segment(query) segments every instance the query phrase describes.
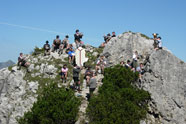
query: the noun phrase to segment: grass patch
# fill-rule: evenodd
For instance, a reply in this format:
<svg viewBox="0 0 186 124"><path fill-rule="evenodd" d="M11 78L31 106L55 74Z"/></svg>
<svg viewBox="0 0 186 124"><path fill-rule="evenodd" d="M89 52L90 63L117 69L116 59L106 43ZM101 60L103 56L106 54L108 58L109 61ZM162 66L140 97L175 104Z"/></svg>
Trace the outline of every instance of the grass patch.
<svg viewBox="0 0 186 124"><path fill-rule="evenodd" d="M9 69L7 70L12 71L12 68L16 65L12 65L7 68Z"/></svg>

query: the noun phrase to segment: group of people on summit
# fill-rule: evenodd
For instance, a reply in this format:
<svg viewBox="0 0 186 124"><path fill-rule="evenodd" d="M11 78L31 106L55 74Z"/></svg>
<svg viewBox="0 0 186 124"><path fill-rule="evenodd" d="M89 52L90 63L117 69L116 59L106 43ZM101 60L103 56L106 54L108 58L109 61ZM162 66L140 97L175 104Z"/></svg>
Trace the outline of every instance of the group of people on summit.
<svg viewBox="0 0 186 124"><path fill-rule="evenodd" d="M109 42L111 38L116 37L116 34L113 30L112 35L109 33L108 34L103 36L104 40L104 41L101 45L100 47L105 47L105 45Z"/></svg>
<svg viewBox="0 0 186 124"><path fill-rule="evenodd" d="M73 71L73 81L74 79L73 89L74 89L80 92L81 91L80 86L80 78L79 76L82 69L82 67L77 66L77 64L75 62L75 54L73 45L69 43L69 37L67 34L65 37L61 42L61 40L58 34L55 39L53 41L52 48L51 48L49 43L47 40L43 47L45 52L44 51L44 56L50 55L51 52L56 52L60 55L62 54L64 50L68 55L68 62L74 66ZM97 60L96 62L95 71L92 71L91 67L88 67L86 71L85 70L84 78L86 81L86 86L90 86L89 87L90 96L91 96L96 87L96 79L95 77L97 73L104 73L104 69L108 63L107 62L104 55L101 55ZM141 78L144 73L144 67L143 63L139 63L138 59L139 61L140 56L136 50L133 54L132 60L133 61L127 60L127 62L121 61L120 64L121 65L127 68L129 68L134 72L139 72L139 78L141 82ZM84 35L78 31L80 30L76 30L74 36L75 47L77 48L83 46L83 42L81 40L83 36ZM161 38L160 36L159 38L157 33L153 33L154 44L153 45L155 50L162 49L162 43ZM30 63L26 61L25 57L23 57L23 53L20 53L20 55L18 58L18 64L19 68L17 69L21 69L21 65L22 66L26 67L29 73L28 68L30 64ZM67 64L64 64L62 68L61 69L61 78L63 83L67 81L68 76L68 72L69 70ZM105 45L109 42L111 38L116 37L116 36L115 32L112 32L112 36L110 33L105 36L104 34L104 40L105 42L101 44L101 47L105 47Z"/></svg>
<svg viewBox="0 0 186 124"><path fill-rule="evenodd" d="M121 60L120 65L126 67L124 68L129 68L130 69L134 72L138 72L139 74L139 81L141 81L142 76L144 73L144 67L143 63L139 63L140 56L136 50L133 54L132 61L128 60L127 61L127 62L122 61Z"/></svg>

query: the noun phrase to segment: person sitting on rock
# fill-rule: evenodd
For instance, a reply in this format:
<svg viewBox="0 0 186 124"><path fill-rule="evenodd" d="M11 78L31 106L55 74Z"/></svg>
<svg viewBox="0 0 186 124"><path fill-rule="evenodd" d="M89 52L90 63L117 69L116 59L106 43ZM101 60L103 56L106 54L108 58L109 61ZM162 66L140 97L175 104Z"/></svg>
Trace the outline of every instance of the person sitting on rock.
<svg viewBox="0 0 186 124"><path fill-rule="evenodd" d="M136 71L139 72L139 78L141 82L141 78L144 73L144 67L143 63L140 63L140 66L137 67Z"/></svg>
<svg viewBox="0 0 186 124"><path fill-rule="evenodd" d="M81 71L81 69L78 65L77 67L77 64L75 64L73 70L73 76L74 84L74 88L78 90L80 93L80 84L79 75Z"/></svg>
<svg viewBox="0 0 186 124"><path fill-rule="evenodd" d="M59 39L59 34L58 36L57 34L56 39L54 39L52 47L53 47L52 52L59 50L61 43L61 39Z"/></svg>
<svg viewBox="0 0 186 124"><path fill-rule="evenodd" d="M131 64L130 60L127 60L127 63L125 64L125 68L130 68L131 70Z"/></svg>
<svg viewBox="0 0 186 124"><path fill-rule="evenodd" d="M112 37L116 37L116 36L115 32L112 32Z"/></svg>
<svg viewBox="0 0 186 124"><path fill-rule="evenodd" d="M110 34L109 32L109 34L102 36L104 37L104 41L100 46L100 48L104 48L105 46L109 41L112 37Z"/></svg>
<svg viewBox="0 0 186 124"><path fill-rule="evenodd" d="M50 55L50 45L48 43L50 42L46 41L46 45L45 43L43 47L45 51L44 54L44 56L49 55Z"/></svg>
<svg viewBox="0 0 186 124"><path fill-rule="evenodd" d="M132 68L133 72L134 70L135 72L138 65L138 60L137 62L138 58L138 52L136 50L133 55Z"/></svg>
<svg viewBox="0 0 186 124"><path fill-rule="evenodd" d="M125 62L123 61L121 61L120 64L121 66L125 66Z"/></svg>
<svg viewBox="0 0 186 124"><path fill-rule="evenodd" d="M68 51L69 63L70 64L72 64L73 61L74 63L75 53L72 48Z"/></svg>
<svg viewBox="0 0 186 124"><path fill-rule="evenodd" d="M106 60L105 60L103 55L99 57L101 58L99 59L98 60L96 64L96 73L97 73L99 69L101 72L99 72L103 74L104 73L104 69L107 63L106 64Z"/></svg>
<svg viewBox="0 0 186 124"><path fill-rule="evenodd" d="M66 35L59 48L59 53L58 51L59 55L63 54L63 50L66 49L68 49L69 45L69 39L68 41L69 36L67 35Z"/></svg>
<svg viewBox="0 0 186 124"><path fill-rule="evenodd" d="M108 33L106 39L106 45L110 40L112 38L110 33Z"/></svg>
<svg viewBox="0 0 186 124"><path fill-rule="evenodd" d="M89 89L89 95L88 100L92 97L93 93L97 86L97 82L96 75L97 74L93 73L91 79L90 78Z"/></svg>
<svg viewBox="0 0 186 124"><path fill-rule="evenodd" d="M21 68L21 66L26 67L27 68L27 72L29 72L28 69L29 65L31 64L28 62L27 62L25 57L23 57L23 53L20 53L20 56L18 58L18 66L19 66L18 70L22 69Z"/></svg>
<svg viewBox="0 0 186 124"><path fill-rule="evenodd" d="M63 49L67 48L66 49L69 47L69 39L68 41L69 36L67 34L62 42L63 46Z"/></svg>
<svg viewBox="0 0 186 124"><path fill-rule="evenodd" d="M92 72L90 67L89 66L85 73L86 86L89 86L89 82L91 77L92 77L92 73L94 72Z"/></svg>
<svg viewBox="0 0 186 124"><path fill-rule="evenodd" d="M74 38L77 48L82 45L82 43L81 39L83 36L83 34L78 32L80 31L77 29L75 35L74 33Z"/></svg>
<svg viewBox="0 0 186 124"><path fill-rule="evenodd" d="M66 64L62 67L61 72L61 76L62 82L65 82L66 84L68 73L68 69Z"/></svg>
<svg viewBox="0 0 186 124"><path fill-rule="evenodd" d="M67 55L70 50L71 49L73 49L73 45L71 43L70 45L69 43L68 48L66 48L66 51Z"/></svg>

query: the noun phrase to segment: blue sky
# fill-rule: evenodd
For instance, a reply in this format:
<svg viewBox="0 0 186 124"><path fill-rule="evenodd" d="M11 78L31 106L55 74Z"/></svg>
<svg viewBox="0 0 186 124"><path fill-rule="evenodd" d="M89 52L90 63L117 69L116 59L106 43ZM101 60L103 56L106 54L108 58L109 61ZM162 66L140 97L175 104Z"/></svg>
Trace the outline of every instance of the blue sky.
<svg viewBox="0 0 186 124"><path fill-rule="evenodd" d="M140 32L150 37L155 32L159 33L162 37L163 45L169 49L179 58L186 62L186 14L186 0L91 0L46 0L0 0L0 42L1 46L0 53L0 62L6 61L10 59L16 62L20 52L29 53L33 50L35 46L42 47L47 39L51 43L57 34L59 34L62 40L66 34L70 34L70 42L73 42L73 35L76 29L78 29L85 34L83 40L86 43L97 46L103 42L103 35L115 31L117 35L127 31Z"/></svg>

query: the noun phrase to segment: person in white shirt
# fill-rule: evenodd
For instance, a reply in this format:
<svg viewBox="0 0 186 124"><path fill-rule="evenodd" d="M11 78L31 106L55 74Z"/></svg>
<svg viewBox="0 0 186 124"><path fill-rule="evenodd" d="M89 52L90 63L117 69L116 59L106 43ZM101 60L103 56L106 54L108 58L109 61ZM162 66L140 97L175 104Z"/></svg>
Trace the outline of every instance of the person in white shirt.
<svg viewBox="0 0 186 124"><path fill-rule="evenodd" d="M97 61L96 66L96 72L97 74L98 70L101 70L102 75L104 73L104 69L107 63L106 62L104 58L104 56L101 56L99 60Z"/></svg>
<svg viewBox="0 0 186 124"><path fill-rule="evenodd" d="M158 49L162 49L162 44L161 37L158 37L157 41L158 39Z"/></svg>
<svg viewBox="0 0 186 124"><path fill-rule="evenodd" d="M132 67L132 71L133 69L135 71L138 65L137 61L138 57L138 52L136 50L133 55Z"/></svg>

